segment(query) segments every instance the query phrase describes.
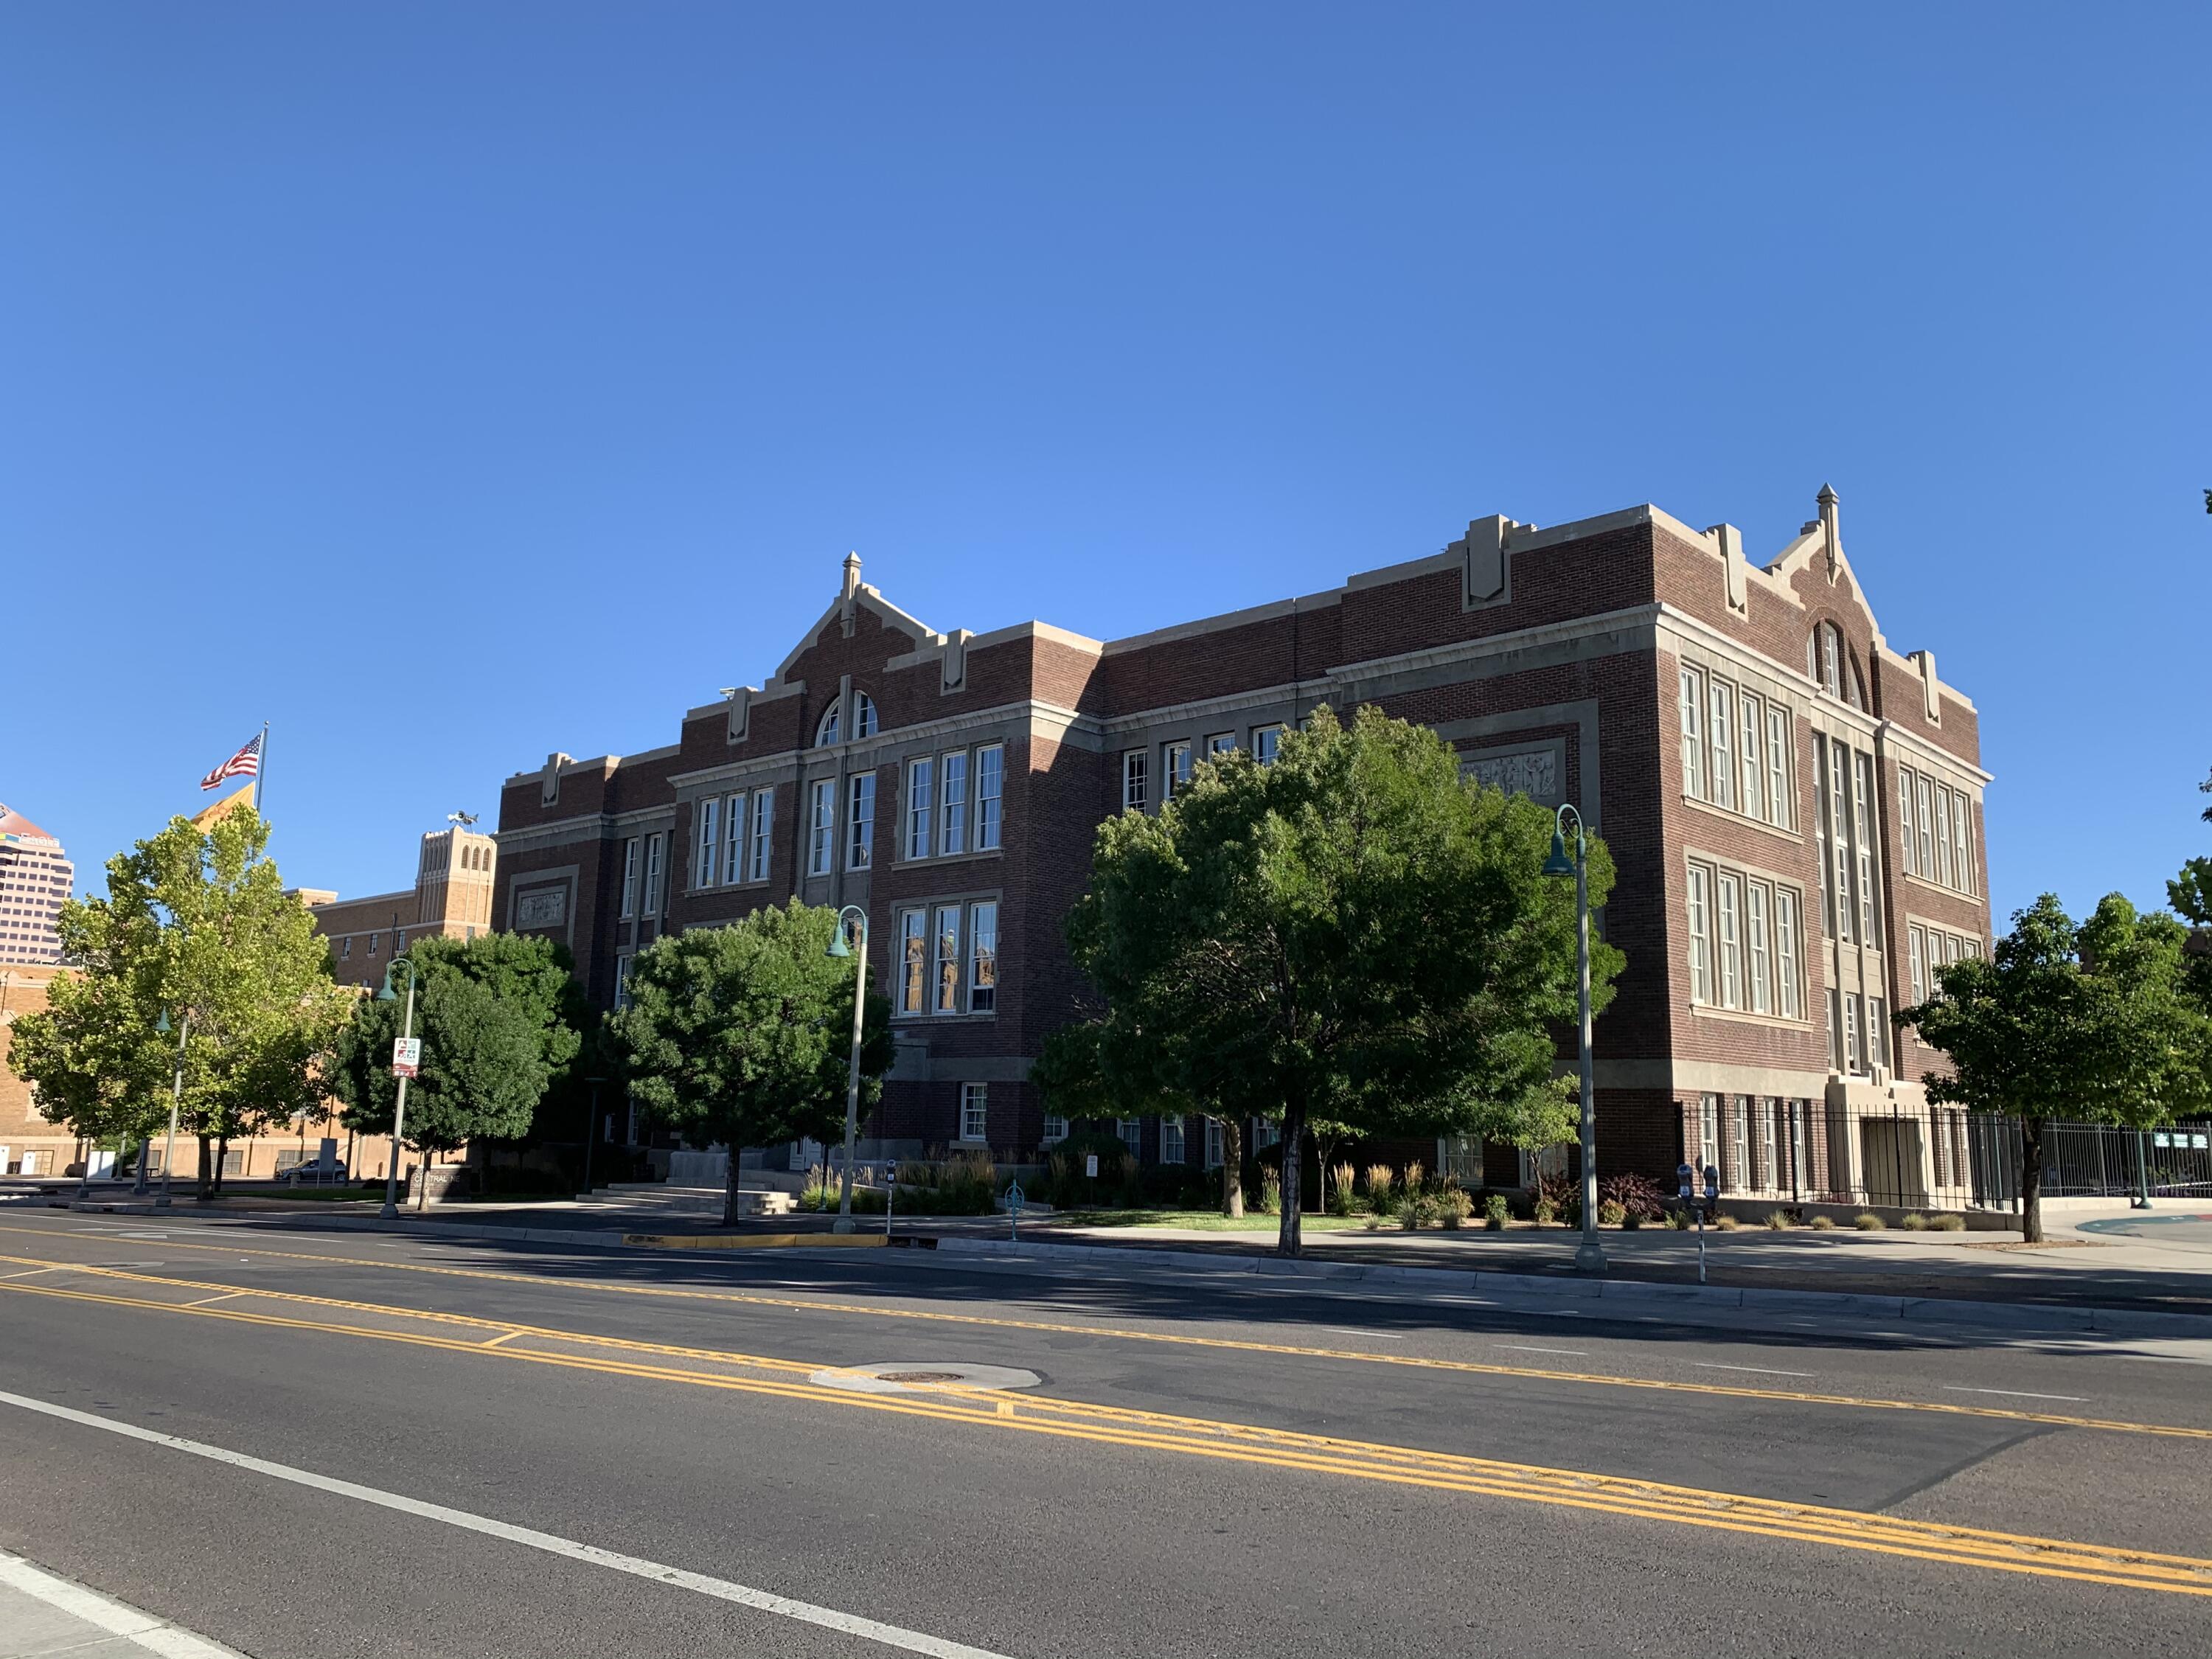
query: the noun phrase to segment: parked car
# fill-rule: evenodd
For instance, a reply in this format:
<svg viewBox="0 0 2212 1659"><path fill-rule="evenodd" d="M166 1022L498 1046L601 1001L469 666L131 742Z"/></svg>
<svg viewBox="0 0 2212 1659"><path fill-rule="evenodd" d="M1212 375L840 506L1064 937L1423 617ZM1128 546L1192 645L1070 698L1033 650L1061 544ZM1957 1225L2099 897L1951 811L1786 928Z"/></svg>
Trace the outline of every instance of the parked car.
<svg viewBox="0 0 2212 1659"><path fill-rule="evenodd" d="M331 1185L344 1184L348 1178L348 1167L342 1159L329 1164L311 1162L296 1164L290 1169L278 1173L276 1178L280 1183L299 1185Z"/></svg>

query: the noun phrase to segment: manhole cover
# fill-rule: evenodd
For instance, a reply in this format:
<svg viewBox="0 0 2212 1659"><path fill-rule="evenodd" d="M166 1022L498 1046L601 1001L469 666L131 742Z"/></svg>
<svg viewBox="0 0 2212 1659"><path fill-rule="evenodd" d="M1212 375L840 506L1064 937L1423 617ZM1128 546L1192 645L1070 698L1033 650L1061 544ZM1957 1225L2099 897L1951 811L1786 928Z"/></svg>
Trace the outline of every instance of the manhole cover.
<svg viewBox="0 0 2212 1659"><path fill-rule="evenodd" d="M1037 1386L1042 1380L1034 1371L1001 1366L960 1362L889 1362L854 1367L829 1368L811 1373L809 1379L814 1385L861 1392L886 1394L953 1390L993 1390L1025 1389Z"/></svg>

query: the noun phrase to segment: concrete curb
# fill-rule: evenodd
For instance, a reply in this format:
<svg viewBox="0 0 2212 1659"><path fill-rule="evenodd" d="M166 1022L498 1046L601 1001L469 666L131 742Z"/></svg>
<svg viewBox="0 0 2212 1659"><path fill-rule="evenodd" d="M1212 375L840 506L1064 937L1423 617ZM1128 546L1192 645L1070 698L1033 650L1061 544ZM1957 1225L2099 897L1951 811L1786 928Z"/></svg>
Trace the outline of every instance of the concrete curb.
<svg viewBox="0 0 2212 1659"><path fill-rule="evenodd" d="M1364 1283L1438 1294L1470 1294L1498 1300L1633 1304L1642 1310L1670 1305L1974 1326L1990 1329L2212 1339L2212 1316L2057 1304L1687 1285L1616 1279L1581 1279L1516 1273L1288 1260L1145 1248L943 1238L937 1243L938 1254L1110 1267Z"/></svg>

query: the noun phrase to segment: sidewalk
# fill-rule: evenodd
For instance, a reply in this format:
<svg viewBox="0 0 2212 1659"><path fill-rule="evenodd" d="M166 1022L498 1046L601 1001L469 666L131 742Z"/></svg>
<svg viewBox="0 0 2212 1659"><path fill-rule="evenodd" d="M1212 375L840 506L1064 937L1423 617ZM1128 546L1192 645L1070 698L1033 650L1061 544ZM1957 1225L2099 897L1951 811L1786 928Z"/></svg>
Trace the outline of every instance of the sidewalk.
<svg viewBox="0 0 2212 1659"><path fill-rule="evenodd" d="M20 1659L67 1654L73 1659L141 1659L149 1652L175 1659L246 1659L238 1650L197 1636L162 1620L48 1572L18 1556L0 1550L0 1659Z"/></svg>

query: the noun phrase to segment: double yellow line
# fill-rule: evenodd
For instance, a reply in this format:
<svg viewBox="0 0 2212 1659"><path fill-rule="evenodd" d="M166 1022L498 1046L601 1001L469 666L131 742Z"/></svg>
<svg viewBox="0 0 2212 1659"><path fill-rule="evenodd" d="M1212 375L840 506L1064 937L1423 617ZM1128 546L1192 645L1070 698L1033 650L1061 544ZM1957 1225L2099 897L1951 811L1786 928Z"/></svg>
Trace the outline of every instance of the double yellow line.
<svg viewBox="0 0 2212 1659"><path fill-rule="evenodd" d="M2 1279L0 1291L261 1327L348 1336L641 1380L690 1386L1323 1475L1552 1506L1987 1570L2193 1595L2212 1595L2212 1560L1917 1521L1587 1472L1492 1460L1087 1402L939 1387L889 1395L858 1392L810 1380L822 1368L786 1358L641 1342L479 1317L252 1288L240 1296L353 1311L434 1328L394 1329ZM58 1263L62 1270L181 1292L234 1288L171 1277ZM732 1369L712 1371L674 1362L687 1359ZM560 1345L585 1352L557 1352L526 1343ZM611 1357L606 1351L655 1356L653 1360ZM451 1327L470 1328L470 1337L436 1334Z"/></svg>

